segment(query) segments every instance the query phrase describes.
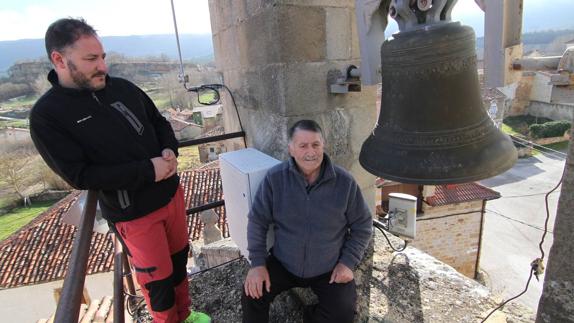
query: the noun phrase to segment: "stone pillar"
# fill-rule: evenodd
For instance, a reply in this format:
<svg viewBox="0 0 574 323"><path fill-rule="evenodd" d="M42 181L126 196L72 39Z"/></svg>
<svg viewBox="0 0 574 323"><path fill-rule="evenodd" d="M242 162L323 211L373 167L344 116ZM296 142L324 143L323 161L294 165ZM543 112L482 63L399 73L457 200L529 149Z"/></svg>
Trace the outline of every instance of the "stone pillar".
<svg viewBox="0 0 574 323"><path fill-rule="evenodd" d="M536 322L570 322L574 321L574 273L573 269L574 249L574 239L572 239L572 232L574 232L574 144L571 139L566 167L566 171L559 200L554 229L554 240L548 258L547 271L545 277L543 292L539 304Z"/></svg>
<svg viewBox="0 0 574 323"><path fill-rule="evenodd" d="M355 21L354 0L266 0L209 0L216 66L223 75L225 83L233 93L247 137L247 144L280 160L287 159L287 129L297 120L306 118L316 120L324 130L326 142L326 150L335 162L350 171L358 182L374 213L374 177L365 171L358 163L358 157L362 143L373 128L376 121L376 86L363 86L362 91L345 94L329 94L329 81L336 79L350 64L360 66L359 44ZM224 97L224 115L226 132L237 131L239 127L234 109L228 97ZM241 146L236 144L233 150Z"/></svg>

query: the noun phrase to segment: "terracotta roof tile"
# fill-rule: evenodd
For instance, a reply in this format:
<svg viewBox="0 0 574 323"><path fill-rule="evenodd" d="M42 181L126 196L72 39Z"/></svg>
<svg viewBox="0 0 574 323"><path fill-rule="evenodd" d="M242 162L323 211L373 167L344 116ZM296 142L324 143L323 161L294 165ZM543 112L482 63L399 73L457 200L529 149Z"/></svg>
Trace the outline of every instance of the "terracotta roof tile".
<svg viewBox="0 0 574 323"><path fill-rule="evenodd" d="M192 172L186 172L181 174L181 182L184 188L186 199L186 209L218 201L223 199L223 193L219 166L215 168L203 168L197 169ZM192 240L200 239L203 226L199 219L199 213L193 213L188 218L188 226L190 229L190 236ZM214 209L219 217L218 225L225 238L229 236L225 213L225 207L221 206Z"/></svg>
<svg viewBox="0 0 574 323"><path fill-rule="evenodd" d="M61 218L78 196L78 192L74 192L6 239L0 242L0 289L34 284L61 279L64 277L69 261L72 245L77 231L76 227L62 222ZM219 167L182 172L180 175L185 194L187 208L221 200L223 197ZM90 254L87 269L88 274L111 271L113 267L113 244L109 234L96 233L92 236ZM188 222L191 240L200 239L203 225L199 220L199 214L195 213L188 216ZM223 205L214 210L220 216L219 225L225 237L229 236L225 215L225 209Z"/></svg>
<svg viewBox="0 0 574 323"><path fill-rule="evenodd" d="M466 184L448 185L442 185L436 186L435 194L426 198L426 202L431 206L439 206L464 202L479 200L490 200L500 198L500 193L483 186L477 183L464 183Z"/></svg>
<svg viewBox="0 0 574 323"><path fill-rule="evenodd" d="M219 125L209 130L197 137L198 138L204 138L221 135L225 134L225 131L223 126Z"/></svg>

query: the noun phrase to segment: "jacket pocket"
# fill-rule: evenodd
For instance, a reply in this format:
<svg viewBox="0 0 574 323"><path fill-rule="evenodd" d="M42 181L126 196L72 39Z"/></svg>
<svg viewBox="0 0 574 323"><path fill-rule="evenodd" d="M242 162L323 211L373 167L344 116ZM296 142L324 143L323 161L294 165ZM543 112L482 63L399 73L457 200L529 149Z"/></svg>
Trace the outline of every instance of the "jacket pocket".
<svg viewBox="0 0 574 323"><path fill-rule="evenodd" d="M127 190L118 190L117 192L117 196L120 208L125 210L126 209L131 205L130 199Z"/></svg>

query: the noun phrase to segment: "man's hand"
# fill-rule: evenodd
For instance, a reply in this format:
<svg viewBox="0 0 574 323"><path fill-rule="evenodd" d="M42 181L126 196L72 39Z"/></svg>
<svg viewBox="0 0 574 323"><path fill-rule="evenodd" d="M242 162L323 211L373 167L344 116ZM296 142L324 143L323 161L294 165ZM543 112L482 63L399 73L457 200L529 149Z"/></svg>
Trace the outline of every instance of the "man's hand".
<svg viewBox="0 0 574 323"><path fill-rule="evenodd" d="M329 283L347 283L354 279L354 275L352 271L352 270L345 265L341 263L338 263L335 267L332 273Z"/></svg>
<svg viewBox="0 0 574 323"><path fill-rule="evenodd" d="M154 167L155 177L155 182L158 182L167 178L174 172L172 163L163 159L163 157L155 157L150 159Z"/></svg>
<svg viewBox="0 0 574 323"><path fill-rule="evenodd" d="M166 148L162 150L162 158L166 161L170 163L171 171L163 178L165 179L170 177L174 175L177 171L177 166L178 164L177 157L173 151L169 148Z"/></svg>
<svg viewBox="0 0 574 323"><path fill-rule="evenodd" d="M270 282L269 274L265 266L258 266L252 268L249 270L244 284L245 294L253 298L257 299L263 296L263 284L265 284L266 291L270 292L271 283Z"/></svg>

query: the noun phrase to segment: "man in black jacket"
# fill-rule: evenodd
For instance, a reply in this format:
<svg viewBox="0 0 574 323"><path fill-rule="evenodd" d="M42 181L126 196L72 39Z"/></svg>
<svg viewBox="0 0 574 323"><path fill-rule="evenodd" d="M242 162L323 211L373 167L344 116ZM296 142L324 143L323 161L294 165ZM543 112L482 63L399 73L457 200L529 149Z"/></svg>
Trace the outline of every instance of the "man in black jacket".
<svg viewBox="0 0 574 323"><path fill-rule="evenodd" d="M45 39L47 54L54 67L47 76L53 86L35 103L30 116L30 129L32 138L38 150L48 165L74 188L98 191L98 198L103 216L113 225L127 247L130 259L154 322L180 322L188 319L190 301L186 276L186 267L189 245L184 200L177 173L177 141L170 125L160 114L151 99L138 87L126 80L108 76L104 50L95 30L82 19L60 19L48 27Z"/></svg>

